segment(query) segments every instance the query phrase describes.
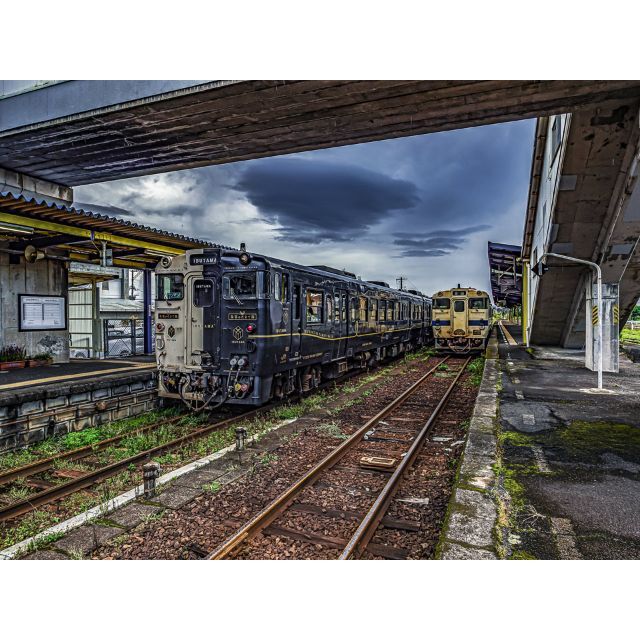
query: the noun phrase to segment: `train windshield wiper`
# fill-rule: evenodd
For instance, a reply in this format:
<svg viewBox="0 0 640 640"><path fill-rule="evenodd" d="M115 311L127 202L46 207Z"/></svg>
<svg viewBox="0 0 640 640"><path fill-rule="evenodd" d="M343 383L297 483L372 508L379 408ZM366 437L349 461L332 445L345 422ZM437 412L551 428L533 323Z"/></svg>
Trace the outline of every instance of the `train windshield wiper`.
<svg viewBox="0 0 640 640"><path fill-rule="evenodd" d="M243 304L239 298L237 296L234 290L232 288L230 291L231 295L238 305L242 306Z"/></svg>

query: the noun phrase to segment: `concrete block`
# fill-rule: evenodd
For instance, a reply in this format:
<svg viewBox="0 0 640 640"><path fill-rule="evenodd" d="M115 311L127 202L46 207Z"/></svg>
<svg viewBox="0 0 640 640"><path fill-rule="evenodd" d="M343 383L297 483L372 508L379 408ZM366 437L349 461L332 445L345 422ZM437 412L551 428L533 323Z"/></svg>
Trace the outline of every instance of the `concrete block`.
<svg viewBox="0 0 640 640"><path fill-rule="evenodd" d="M124 385L120 385L113 387L112 386L111 393L113 396L122 395L129 393L129 385L127 384L122 384Z"/></svg>
<svg viewBox="0 0 640 640"><path fill-rule="evenodd" d="M96 413L92 419L92 425L97 426L104 424L106 424L112 421L111 412L107 411L107 412Z"/></svg>
<svg viewBox="0 0 640 640"><path fill-rule="evenodd" d="M74 425L73 424L73 429L76 431L91 427L92 425L92 421L90 417L77 418Z"/></svg>
<svg viewBox="0 0 640 640"><path fill-rule="evenodd" d="M461 545L450 543L445 543L442 548L440 559L445 560L497 560L498 558L496 554L490 551L473 547L466 547Z"/></svg>
<svg viewBox="0 0 640 640"><path fill-rule="evenodd" d="M80 403L87 402L91 399L91 394L88 392L81 393L74 393L69 396L69 404L76 404Z"/></svg>
<svg viewBox="0 0 640 640"><path fill-rule="evenodd" d="M133 416L139 415L145 412L146 408L144 403L138 403L130 406L130 415Z"/></svg>
<svg viewBox="0 0 640 640"><path fill-rule="evenodd" d="M167 507L174 509L179 509L199 495L204 492L200 489L190 487L173 486L165 491L153 500L155 502Z"/></svg>
<svg viewBox="0 0 640 640"><path fill-rule="evenodd" d="M127 418L130 416L130 411L129 407L126 407L119 409L112 412L112 419L115 420L119 420Z"/></svg>
<svg viewBox="0 0 640 640"><path fill-rule="evenodd" d="M94 400L99 400L110 397L111 395L111 389L109 388L104 388L102 389L98 389L92 392L91 395L91 399Z"/></svg>
<svg viewBox="0 0 640 640"><path fill-rule="evenodd" d="M209 464L208 466L189 473L187 473L175 480L175 485L179 486L190 487L196 489L201 489L203 485L208 484L225 474L225 470L222 468L210 468Z"/></svg>
<svg viewBox="0 0 640 640"><path fill-rule="evenodd" d="M121 526L128 528L133 528L142 522L160 511L160 507L153 506L139 503L132 503L116 511L112 514L110 514L109 519Z"/></svg>
<svg viewBox="0 0 640 640"><path fill-rule="evenodd" d="M470 430L465 452L465 457L468 455L477 456L477 455L495 458L497 445L497 438L492 434Z"/></svg>
<svg viewBox="0 0 640 640"><path fill-rule="evenodd" d="M490 496L481 492L462 489L457 489L446 536L447 540L461 542L467 545L483 547L489 547L493 545L492 531L496 520L497 514L496 508Z"/></svg>
<svg viewBox="0 0 640 640"><path fill-rule="evenodd" d="M90 553L106 541L123 533L122 529L114 527L107 527L96 525L85 525L68 533L65 537L55 542L55 548L65 552L70 555L83 557Z"/></svg>
<svg viewBox="0 0 640 640"><path fill-rule="evenodd" d="M67 396L62 395L52 398L46 399L45 404L45 409L55 409L55 408L67 406L68 402Z"/></svg>
<svg viewBox="0 0 640 640"><path fill-rule="evenodd" d="M0 420L3 420L9 418L10 408L9 406L2 406L4 407L0 407Z"/></svg>
<svg viewBox="0 0 640 640"><path fill-rule="evenodd" d="M129 389L131 393L144 390L145 386L144 382L140 381L136 382L134 382L130 384Z"/></svg>
<svg viewBox="0 0 640 640"><path fill-rule="evenodd" d="M35 401L27 402L19 406L18 411L19 416L29 415L35 413L41 412L44 408L43 403L40 399Z"/></svg>
<svg viewBox="0 0 640 640"><path fill-rule="evenodd" d="M68 556L54 550L39 550L24 557L23 560L69 560Z"/></svg>

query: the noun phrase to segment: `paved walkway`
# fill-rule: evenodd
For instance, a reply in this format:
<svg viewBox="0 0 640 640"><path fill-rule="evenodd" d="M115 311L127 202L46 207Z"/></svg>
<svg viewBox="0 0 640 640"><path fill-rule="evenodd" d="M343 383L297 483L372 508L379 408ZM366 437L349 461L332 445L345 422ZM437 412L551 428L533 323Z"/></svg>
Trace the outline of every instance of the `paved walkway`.
<svg viewBox="0 0 640 640"><path fill-rule="evenodd" d="M518 344L509 344L508 334L501 337L499 346L503 385L499 393L499 444L502 457L496 491L498 502L497 550L502 557L571 559L582 558L640 558L640 366L621 355L619 374L604 374L604 387L614 392L602 395L591 392L596 382L596 374L584 368L584 352L535 347L528 351L523 348L519 325L508 325L507 330Z"/></svg>

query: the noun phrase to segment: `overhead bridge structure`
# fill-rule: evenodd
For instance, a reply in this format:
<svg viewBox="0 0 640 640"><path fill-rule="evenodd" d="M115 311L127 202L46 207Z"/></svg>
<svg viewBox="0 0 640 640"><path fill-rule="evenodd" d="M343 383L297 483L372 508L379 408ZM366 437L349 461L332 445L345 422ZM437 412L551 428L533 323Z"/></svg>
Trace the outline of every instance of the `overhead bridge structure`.
<svg viewBox="0 0 640 640"><path fill-rule="evenodd" d="M640 82L530 81L215 81L64 81L23 87L19 92L0 94L0 185L18 182L28 191L51 189L51 195L67 200L72 194L68 187L147 174L434 132L567 112L607 102L632 99L640 95Z"/></svg>

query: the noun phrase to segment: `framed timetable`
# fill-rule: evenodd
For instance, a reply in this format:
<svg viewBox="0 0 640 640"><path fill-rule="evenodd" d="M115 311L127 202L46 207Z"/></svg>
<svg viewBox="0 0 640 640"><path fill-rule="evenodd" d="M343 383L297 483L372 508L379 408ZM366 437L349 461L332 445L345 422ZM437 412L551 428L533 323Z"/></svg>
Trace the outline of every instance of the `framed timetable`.
<svg viewBox="0 0 640 640"><path fill-rule="evenodd" d="M64 330L67 328L66 308L66 300L65 296L33 295L19 294L19 331Z"/></svg>

